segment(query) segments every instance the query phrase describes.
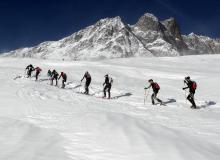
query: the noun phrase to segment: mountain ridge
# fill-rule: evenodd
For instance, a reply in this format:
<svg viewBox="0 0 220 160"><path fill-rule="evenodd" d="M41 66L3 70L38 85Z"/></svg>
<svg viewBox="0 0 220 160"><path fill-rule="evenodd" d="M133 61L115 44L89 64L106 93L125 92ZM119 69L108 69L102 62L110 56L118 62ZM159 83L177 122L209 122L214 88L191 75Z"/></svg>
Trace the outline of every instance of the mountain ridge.
<svg viewBox="0 0 220 160"><path fill-rule="evenodd" d="M216 54L220 53L220 40L194 34L184 35L181 34L181 29L176 19L171 17L160 22L157 17L150 13L146 13L140 17L136 24L133 25L129 25L123 22L119 16L112 18L101 19L93 25L91 25L69 36L57 41L49 41L41 43L34 47L18 49L4 54L3 56L24 57L46 59L55 59L76 60L93 59L114 58L131 57L142 56L146 57L159 56L178 56L194 54Z"/></svg>

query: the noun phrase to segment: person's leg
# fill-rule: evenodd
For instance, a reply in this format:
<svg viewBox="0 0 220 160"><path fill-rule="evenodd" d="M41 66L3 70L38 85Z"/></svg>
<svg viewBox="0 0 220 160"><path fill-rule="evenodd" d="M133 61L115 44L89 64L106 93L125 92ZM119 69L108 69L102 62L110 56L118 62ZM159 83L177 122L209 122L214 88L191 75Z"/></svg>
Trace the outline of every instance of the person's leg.
<svg viewBox="0 0 220 160"><path fill-rule="evenodd" d="M111 96L111 85L109 85L108 90L108 97L110 100Z"/></svg>
<svg viewBox="0 0 220 160"><path fill-rule="evenodd" d="M33 71L31 69L30 73L30 77L31 79L32 73Z"/></svg>
<svg viewBox="0 0 220 160"><path fill-rule="evenodd" d="M187 96L187 100L192 104L192 107L195 107L196 106L194 101L193 98L193 94L191 93Z"/></svg>
<svg viewBox="0 0 220 160"><path fill-rule="evenodd" d="M104 96L103 96L105 99L106 95L107 85L106 85L103 90Z"/></svg>
<svg viewBox="0 0 220 160"><path fill-rule="evenodd" d="M66 87L65 86L65 83L64 85L65 81L66 80L62 80L62 88Z"/></svg>
<svg viewBox="0 0 220 160"><path fill-rule="evenodd" d="M56 82L56 86L58 86L58 77L55 77Z"/></svg>
<svg viewBox="0 0 220 160"><path fill-rule="evenodd" d="M89 79L87 85L87 94L89 94L89 87L91 83L91 79Z"/></svg>
<svg viewBox="0 0 220 160"><path fill-rule="evenodd" d="M191 102L193 106L191 107L196 108L196 105L194 99L194 93L190 93L190 96Z"/></svg>
<svg viewBox="0 0 220 160"><path fill-rule="evenodd" d="M51 85L53 85L54 76L53 78L52 76L51 81Z"/></svg>
<svg viewBox="0 0 220 160"><path fill-rule="evenodd" d="M39 72L37 72L36 75L36 82L38 80Z"/></svg>
<svg viewBox="0 0 220 160"><path fill-rule="evenodd" d="M155 99L160 103L162 103L162 99L161 101L158 97L157 99L158 92L155 92Z"/></svg>
<svg viewBox="0 0 220 160"><path fill-rule="evenodd" d="M85 92L83 93L88 94L89 93L88 84L86 81L85 88Z"/></svg>
<svg viewBox="0 0 220 160"><path fill-rule="evenodd" d="M190 93L187 97L187 99L191 104L191 98Z"/></svg>
<svg viewBox="0 0 220 160"><path fill-rule="evenodd" d="M28 70L28 74L27 78L31 77L31 72L32 71Z"/></svg>
<svg viewBox="0 0 220 160"><path fill-rule="evenodd" d="M155 93L153 93L151 97L152 103L154 106L155 104L154 100L155 98Z"/></svg>

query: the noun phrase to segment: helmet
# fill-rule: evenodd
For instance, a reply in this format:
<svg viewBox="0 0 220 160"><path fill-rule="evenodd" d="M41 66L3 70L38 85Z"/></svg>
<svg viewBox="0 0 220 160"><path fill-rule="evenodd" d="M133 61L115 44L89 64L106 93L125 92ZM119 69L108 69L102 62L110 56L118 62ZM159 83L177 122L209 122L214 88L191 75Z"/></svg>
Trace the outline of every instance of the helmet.
<svg viewBox="0 0 220 160"><path fill-rule="evenodd" d="M108 74L106 74L105 77L108 77Z"/></svg>
<svg viewBox="0 0 220 160"><path fill-rule="evenodd" d="M148 82L153 82L153 79L149 79Z"/></svg>
<svg viewBox="0 0 220 160"><path fill-rule="evenodd" d="M65 74L63 73L65 72L61 72L61 75Z"/></svg>

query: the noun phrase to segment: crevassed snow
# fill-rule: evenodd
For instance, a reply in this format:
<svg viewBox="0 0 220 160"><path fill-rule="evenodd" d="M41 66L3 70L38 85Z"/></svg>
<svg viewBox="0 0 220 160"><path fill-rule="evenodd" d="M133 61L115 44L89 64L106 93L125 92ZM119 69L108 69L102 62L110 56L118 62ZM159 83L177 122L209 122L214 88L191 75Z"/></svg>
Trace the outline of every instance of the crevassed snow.
<svg viewBox="0 0 220 160"><path fill-rule="evenodd" d="M219 70L220 55L201 56L150 58L137 58L105 60L97 62L67 62L30 59L0 58L0 78L1 82L0 103L0 159L9 160L49 160L53 159L58 160L67 160L71 159L84 160L110 160L114 159L119 160L189 160L193 159L206 160L218 160L220 157L220 112L218 83L220 79ZM161 86L159 97L166 102L167 106L152 106L149 97L148 98L145 107L143 103L144 86L146 86L149 78L155 79ZM190 109L190 105L185 100L185 93L182 91L183 83L182 79L189 74L198 84L198 89L196 95L196 101L200 109L196 110ZM69 84L65 90L55 87L50 86L48 81L46 81L46 75L47 69L54 69L67 72ZM75 93L84 89L82 88L73 88L80 84L79 81L86 70L90 71L93 80L90 89L92 94L96 92L95 96L87 96ZM39 82L35 82L34 79L18 78L14 80L15 77L24 75L24 67L30 63L43 69ZM106 72L114 79L112 91L112 95L116 99L108 100L104 100L98 97L102 97L102 85Z"/></svg>

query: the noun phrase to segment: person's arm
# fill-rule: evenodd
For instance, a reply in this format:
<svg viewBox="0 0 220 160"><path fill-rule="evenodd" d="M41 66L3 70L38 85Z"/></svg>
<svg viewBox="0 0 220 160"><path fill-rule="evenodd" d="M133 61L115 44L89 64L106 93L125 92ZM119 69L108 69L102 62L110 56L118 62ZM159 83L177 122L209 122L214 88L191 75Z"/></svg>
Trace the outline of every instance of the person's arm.
<svg viewBox="0 0 220 160"><path fill-rule="evenodd" d="M184 80L184 84L188 85L186 86L188 87L184 87L183 90L185 90L189 88L189 86L188 82Z"/></svg>
<svg viewBox="0 0 220 160"><path fill-rule="evenodd" d="M144 88L145 89L149 89L152 85L149 86Z"/></svg>
<svg viewBox="0 0 220 160"><path fill-rule="evenodd" d="M182 89L185 90L189 88L189 86L185 87Z"/></svg>
<svg viewBox="0 0 220 160"><path fill-rule="evenodd" d="M58 79L62 78L61 77L61 75L60 75Z"/></svg>
<svg viewBox="0 0 220 160"><path fill-rule="evenodd" d="M81 82L84 80L85 76L85 74L81 80Z"/></svg>

